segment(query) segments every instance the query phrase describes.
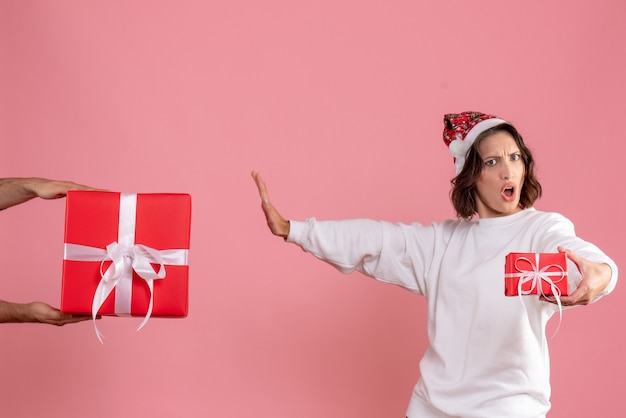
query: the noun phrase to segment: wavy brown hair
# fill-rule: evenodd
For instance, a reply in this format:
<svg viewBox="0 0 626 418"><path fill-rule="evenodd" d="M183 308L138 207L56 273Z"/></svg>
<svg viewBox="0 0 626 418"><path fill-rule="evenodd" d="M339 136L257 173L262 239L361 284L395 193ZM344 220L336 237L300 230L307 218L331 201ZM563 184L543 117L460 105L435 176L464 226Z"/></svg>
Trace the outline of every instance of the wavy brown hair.
<svg viewBox="0 0 626 418"><path fill-rule="evenodd" d="M525 168L524 180L520 196L519 206L524 209L532 206L542 193L542 188L535 175L535 164L531 152L525 145L522 137L514 126L504 123L491 128L479 134L468 152L465 163L460 173L451 180L452 189L450 195L453 206L459 218L470 219L477 213L476 192L476 184L481 175L484 165L478 150L479 145L485 138L498 132L505 132L511 135L519 148Z"/></svg>

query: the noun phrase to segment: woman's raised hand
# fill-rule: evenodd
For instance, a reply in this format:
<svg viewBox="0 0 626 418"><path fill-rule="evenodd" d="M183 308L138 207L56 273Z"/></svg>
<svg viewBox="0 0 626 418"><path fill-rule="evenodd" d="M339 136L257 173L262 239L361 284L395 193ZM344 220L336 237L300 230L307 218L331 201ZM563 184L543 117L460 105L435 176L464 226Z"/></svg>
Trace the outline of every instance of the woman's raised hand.
<svg viewBox="0 0 626 418"><path fill-rule="evenodd" d="M266 218L267 224L273 234L285 238L287 238L290 228L289 221L282 216L280 214L273 205L270 200L266 185L258 172L254 171L251 174L257 186L261 200L261 206Z"/></svg>

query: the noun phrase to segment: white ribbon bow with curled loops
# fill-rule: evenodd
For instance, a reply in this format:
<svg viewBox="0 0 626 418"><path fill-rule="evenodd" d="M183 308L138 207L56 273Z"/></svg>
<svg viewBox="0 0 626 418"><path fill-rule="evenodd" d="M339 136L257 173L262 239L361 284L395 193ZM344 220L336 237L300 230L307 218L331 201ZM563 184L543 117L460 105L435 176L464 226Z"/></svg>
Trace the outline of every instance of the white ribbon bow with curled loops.
<svg viewBox="0 0 626 418"><path fill-rule="evenodd" d="M140 330L147 322L152 313L153 303L153 281L157 279L162 279L166 276L164 264L161 256L157 250L143 245L137 244L129 248L123 248L118 242L113 242L106 246L106 257L102 260L100 270L102 278L97 287L94 296L92 307L92 316L95 321L98 311L108 296L121 280L132 280L132 270L147 283L150 293L150 300L146 315L136 330ZM102 272L103 264L108 258L113 262L104 273ZM116 297L116 306L125 302L123 297ZM160 269L156 273L153 268L151 263L158 264ZM96 332L101 342L102 340L102 335L96 325Z"/></svg>
<svg viewBox="0 0 626 418"><path fill-rule="evenodd" d="M99 310L113 289L116 289L115 302L115 315L131 315L132 286L133 271L147 283L150 293L149 305L145 317L136 330L140 330L148 321L152 313L154 280L162 279L166 277L165 265L188 265L188 249L180 249L157 250L148 246L134 243L137 194L131 193L122 193L120 199L120 216L118 236L118 241L111 242L105 249L75 244L65 243L64 260L99 262L101 279L95 291L92 306L92 315L96 335L102 344L103 335L97 327L96 318ZM113 261L104 272L104 263L109 260ZM152 264L159 265L156 272Z"/></svg>
<svg viewBox="0 0 626 418"><path fill-rule="evenodd" d="M548 264L539 270L540 260L540 253L535 253L535 263L526 257L520 257L515 260L514 267L520 273L509 273L504 276L508 278L519 278L518 285L518 294L523 305L523 300L520 296L532 294L536 288L538 293L545 297L550 296L545 294L541 281L548 283L559 309L559 324L555 332L556 333L560 327L562 316L561 291L556 284L563 280L567 275L567 271L564 270L563 267L557 264ZM532 270L527 270L519 267L517 263L521 261L527 262L532 268ZM529 289L523 291L524 284L531 282ZM555 267L558 271L546 271ZM558 277L558 280L552 280L551 277Z"/></svg>

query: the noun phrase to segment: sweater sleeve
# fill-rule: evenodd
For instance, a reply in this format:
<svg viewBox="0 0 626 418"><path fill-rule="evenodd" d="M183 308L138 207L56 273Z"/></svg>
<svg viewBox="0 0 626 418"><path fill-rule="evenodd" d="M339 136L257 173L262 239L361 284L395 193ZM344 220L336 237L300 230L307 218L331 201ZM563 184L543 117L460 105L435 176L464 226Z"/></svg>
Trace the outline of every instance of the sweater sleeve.
<svg viewBox="0 0 626 418"><path fill-rule="evenodd" d="M290 221L290 231L286 241L299 245L303 250L328 263L344 273L357 271L381 281L398 285L418 294L423 294L425 272L432 256L433 250L432 245L419 245L424 248L415 251L416 242L421 240L414 235L420 235L422 241L427 242L432 239L432 229L418 225L393 224L388 222L362 219L335 221L318 221L314 218L310 218L305 221Z"/></svg>
<svg viewBox="0 0 626 418"><path fill-rule="evenodd" d="M598 263L605 263L610 266L612 272L610 281L606 288L603 290L593 302L597 301L601 297L612 292L616 286L618 274L618 268L614 261L603 252L595 245L584 240L576 236L574 225L570 220L559 214L552 213L548 223L545 227L546 232L542 237L540 244L540 251L549 252L557 252L557 248L561 246L572 251L582 257ZM582 277L575 264L570 260L568 260L568 275L570 279L569 288L570 293L574 291L581 281Z"/></svg>

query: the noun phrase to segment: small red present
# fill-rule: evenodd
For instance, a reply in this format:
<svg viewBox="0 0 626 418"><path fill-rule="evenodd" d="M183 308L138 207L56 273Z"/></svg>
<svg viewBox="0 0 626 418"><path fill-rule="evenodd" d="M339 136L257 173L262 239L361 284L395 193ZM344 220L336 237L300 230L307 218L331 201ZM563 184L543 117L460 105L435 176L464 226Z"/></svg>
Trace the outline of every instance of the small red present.
<svg viewBox="0 0 626 418"><path fill-rule="evenodd" d="M567 262L565 253L510 253L506 256L505 263L505 296L534 295L540 294L546 296L555 296L559 297L568 295L568 285Z"/></svg>
<svg viewBox="0 0 626 418"><path fill-rule="evenodd" d="M145 316L139 328L145 324L150 316L161 317L185 317L188 312L188 257L190 234L191 198L190 194L146 194L93 191L69 191L67 195L64 255L61 302L61 311L82 314L122 316Z"/></svg>

